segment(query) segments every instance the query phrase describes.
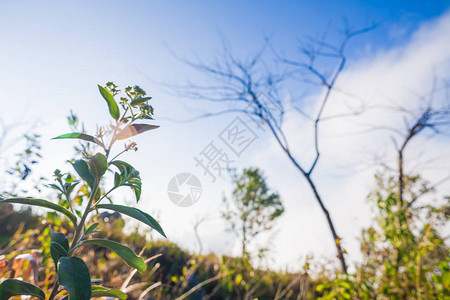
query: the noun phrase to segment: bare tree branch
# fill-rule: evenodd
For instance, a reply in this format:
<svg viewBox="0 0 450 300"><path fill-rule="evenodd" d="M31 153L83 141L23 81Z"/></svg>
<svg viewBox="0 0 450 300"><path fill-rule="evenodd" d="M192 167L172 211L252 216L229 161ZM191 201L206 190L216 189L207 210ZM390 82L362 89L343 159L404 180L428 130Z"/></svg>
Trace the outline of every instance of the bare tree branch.
<svg viewBox="0 0 450 300"><path fill-rule="evenodd" d="M170 86L171 92L175 91L178 95L192 99L207 100L212 102L231 103L237 106L220 112L204 114L189 121L204 117L209 117L231 112L242 113L256 118L266 125L280 147L291 162L306 180L328 223L342 268L343 272L348 272L341 244L330 215L320 195L316 184L312 178L312 174L316 167L320 157L319 130L321 122L342 117L360 115L362 111L354 111L337 115L323 116L336 83L346 64L345 49L351 39L375 28L371 26L357 31L346 30L342 41L335 46L323 40L311 40L312 46L303 48L302 52L307 58L306 62L296 60L279 55L274 50L268 38L262 48L251 57L243 60L233 55L229 44L223 41L224 52L222 56L211 63L206 63L199 59L193 61L175 56L186 64L206 75L208 79L207 85L196 85L190 83L186 86ZM320 86L325 89L322 97L319 101L318 109L313 118L309 117L300 107L294 105L295 109L301 114L312 120L314 125L314 146L315 156L311 165L307 167L293 155L283 125L284 116L287 111L279 94L285 81L292 78L297 74L307 72L319 81ZM288 69L277 74L265 63L264 56L268 47L275 54L279 67L280 63ZM335 69L330 75L318 69L317 64L320 58L336 59ZM271 96L279 107L279 111L270 110L261 95L263 93Z"/></svg>

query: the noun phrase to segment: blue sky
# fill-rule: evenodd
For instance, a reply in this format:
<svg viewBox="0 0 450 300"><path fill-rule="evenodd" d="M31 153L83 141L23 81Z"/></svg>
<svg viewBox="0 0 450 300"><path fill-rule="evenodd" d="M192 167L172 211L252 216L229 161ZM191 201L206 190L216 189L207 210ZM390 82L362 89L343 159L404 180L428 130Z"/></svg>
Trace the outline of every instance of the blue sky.
<svg viewBox="0 0 450 300"><path fill-rule="evenodd" d="M450 75L442 66L448 64L449 55L443 44L450 33L444 21L449 18L447 1L189 1L1 1L0 6L0 92L1 118L5 124L18 126L10 135L26 131L31 124L41 124L36 130L43 134L43 153L46 161L40 165L35 174L49 174L72 155L71 142L48 140L68 130L65 118L71 108L86 123L88 130L94 130L96 124L108 123L108 115L95 84L112 80L122 86L137 84L147 90L154 99L156 122L162 128L136 139L141 150L126 157L140 168L144 182L143 199L139 207L158 214L171 239L192 250L196 247L191 224L193 220L206 214L213 216L201 231L207 251L235 253L236 245L233 235L225 233L217 215L220 210L222 192L229 192L229 184L224 179L213 184L195 166L193 158L233 120L234 116L226 116L189 123L177 123L169 120L194 116L203 111L217 110L215 106L168 95L160 83L184 84L187 80L206 80L175 58L168 49L186 58L199 57L208 62L221 53L221 34L227 38L237 56L244 57L260 49L265 36L271 36L274 47L288 55L296 55L299 41L309 36L318 37L328 30L330 40L337 40L344 20L356 28L378 23L378 28L352 43L348 53L349 58L348 71L343 75L342 87L372 96L381 90L403 97L406 88L424 94L430 73L436 72L443 77ZM269 183L281 193L288 210L278 228L281 237L273 240L277 266L295 266L306 254L329 255L333 250L326 224L302 179L277 149L269 135L261 132L256 142L236 162L236 167L261 166L267 174ZM325 156L319 180L333 213L350 253L358 252L356 237L361 227L367 225L370 214L364 199L371 187L373 168L364 173L364 181L339 173L336 157L345 162L351 152L330 140L328 149L342 149L341 156ZM179 208L170 203L166 193L167 184L172 176L185 171L197 174L205 187L202 199L192 208ZM377 82L380 76L396 86L380 80L378 90L368 93L370 80ZM408 66L415 66L424 75L413 77L408 73ZM301 150L308 146L301 136L293 140ZM354 203L334 197L336 193L352 196ZM290 234L298 238L292 247L285 247ZM117 195L117 201L131 202L126 193ZM448 149L448 140L439 140L439 149ZM2 156L7 157L20 148L19 144ZM362 188L353 192L349 189L356 184ZM355 213L345 217L350 206ZM351 143L355 151L364 151ZM311 229L311 220L316 221Z"/></svg>

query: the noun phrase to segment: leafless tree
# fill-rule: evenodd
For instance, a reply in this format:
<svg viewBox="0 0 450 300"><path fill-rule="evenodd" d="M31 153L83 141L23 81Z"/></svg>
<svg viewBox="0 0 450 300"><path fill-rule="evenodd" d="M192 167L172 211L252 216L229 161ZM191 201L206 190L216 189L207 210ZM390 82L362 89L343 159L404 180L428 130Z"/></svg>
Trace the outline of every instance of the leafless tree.
<svg viewBox="0 0 450 300"><path fill-rule="evenodd" d="M343 273L347 273L347 265L341 243L341 239L336 230L329 211L321 195L313 174L319 161L320 155L320 125L324 122L347 114L325 117L324 115L330 96L335 90L335 85L347 62L345 50L350 40L373 29L373 26L358 30L346 30L343 34L343 39L335 45L322 40L311 39L310 45L302 48L303 60L292 59L276 53L272 48L269 40L259 52L249 58L240 59L233 55L228 45L224 42L224 52L222 56L211 63L206 63L199 59L195 61L179 58L184 62L195 69L205 74L208 78L208 83L204 85L189 83L184 86L170 86L171 90L185 98L231 104L230 108L214 113L204 114L198 117L208 117L228 113L242 113L259 121L267 127L269 131L291 163L300 173L308 184L325 217L333 239ZM300 75L302 82L318 84L319 88L323 89L317 101L317 110L311 116L294 104L294 112L307 119L313 126L314 141L312 146L315 153L312 163L302 160L293 153L293 145L289 144L289 139L283 126L284 117L291 109L286 106L281 96L282 86L289 80L298 80ZM276 64L270 67L262 57L267 51L275 54ZM334 67L323 70L323 59L334 61ZM278 65L286 69L275 73L274 69ZM302 92L300 86L295 91L298 97ZM359 114L355 110L350 115Z"/></svg>
<svg viewBox="0 0 450 300"><path fill-rule="evenodd" d="M392 168L385 164L383 165L396 174L397 196L398 194L397 208L398 212L402 213L405 217L399 221L396 227L399 232L403 226L410 227L409 218L412 214L411 210L417 210L416 203L422 198L450 179L450 174L435 182L431 183L423 180L418 190L413 190L410 186L418 177L413 174L415 170L410 170L406 171L406 166L411 166L412 159L407 160L406 155L409 149L413 148L417 143L420 137L428 133L436 135L448 134L450 127L450 99L447 94L441 95L445 98L442 104L433 104L437 89L446 91L449 88L445 86L438 88L434 87L432 92L427 97L423 97L419 101L421 105L415 108L410 108L402 106L389 107L388 109L393 110L403 116L404 129L386 126L382 129L390 132L396 155L396 166ZM401 256L400 251L396 249L396 267L397 271L400 264ZM443 157L449 157L448 153ZM430 163L429 159L426 163Z"/></svg>
<svg viewBox="0 0 450 300"><path fill-rule="evenodd" d="M195 220L192 223L193 228L196 239L199 247L198 252L200 255L203 251L203 245L199 232L199 227L206 222L210 220L209 216L208 215L204 215L202 216L196 216Z"/></svg>
<svg viewBox="0 0 450 300"><path fill-rule="evenodd" d="M420 196L418 195L406 204L403 196L405 188L405 166L404 168L405 160L405 153L408 147L416 137L428 129L435 133L440 133L443 128L449 129L450 121L450 106L445 106L436 108L428 105L418 113L409 112L412 116L412 121L406 123L406 133L398 138L392 138L397 153L398 177L398 191L400 208L407 209L413 205ZM406 108L404 112L408 112Z"/></svg>

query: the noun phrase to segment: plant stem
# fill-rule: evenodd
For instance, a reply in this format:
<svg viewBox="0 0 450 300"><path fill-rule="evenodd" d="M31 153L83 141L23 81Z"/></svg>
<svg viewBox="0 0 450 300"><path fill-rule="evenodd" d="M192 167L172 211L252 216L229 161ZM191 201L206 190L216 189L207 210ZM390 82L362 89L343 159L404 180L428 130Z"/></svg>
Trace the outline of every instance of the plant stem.
<svg viewBox="0 0 450 300"><path fill-rule="evenodd" d="M122 154L128 150L126 149L124 150L115 156L114 157L114 158L110 160L109 164L112 162L118 157Z"/></svg>
<svg viewBox="0 0 450 300"><path fill-rule="evenodd" d="M92 189L88 203L81 220L80 221L75 231L75 234L70 248L68 253L68 257L70 257L78 242L81 236L82 231L83 233L84 224L88 215L91 210L91 206L99 187L99 180L96 180L93 188ZM53 287L49 300L53 300L57 294L58 293L59 283L60 282L56 281Z"/></svg>
<svg viewBox="0 0 450 300"><path fill-rule="evenodd" d="M71 253L74 247L75 247L79 240L83 231L84 225L85 222L88 215L91 210L92 203L98 190L99 184L99 180L96 180L92 189L88 204L80 221L76 229L74 238L73 239L72 244L69 250L69 254Z"/></svg>
<svg viewBox="0 0 450 300"><path fill-rule="evenodd" d="M121 120L125 117L127 110L128 112L129 106L128 104L128 108L127 106L124 110L124 114L123 112L122 116L118 119Z"/></svg>
<svg viewBox="0 0 450 300"><path fill-rule="evenodd" d="M49 300L53 300L57 294L58 293L59 283L56 281L52 290L51 295L50 294Z"/></svg>

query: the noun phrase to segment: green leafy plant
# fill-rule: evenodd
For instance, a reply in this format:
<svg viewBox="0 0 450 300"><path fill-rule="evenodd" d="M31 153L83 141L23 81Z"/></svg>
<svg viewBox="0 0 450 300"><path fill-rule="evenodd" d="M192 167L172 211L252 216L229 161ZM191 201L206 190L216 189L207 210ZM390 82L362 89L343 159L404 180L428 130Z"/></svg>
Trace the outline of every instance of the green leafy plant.
<svg viewBox="0 0 450 300"><path fill-rule="evenodd" d="M337 274L335 278L318 285L317 290L321 295L320 299L446 299L450 286L449 249L439 231L448 220L449 205L444 201L438 203L415 205L417 199L432 192L433 188L418 175L414 176L403 175L403 203L399 202L398 177L385 174L376 174L377 188L367 199L373 204L375 215L374 224L363 231L361 239L362 263L356 267L356 273L343 275Z"/></svg>
<svg viewBox="0 0 450 300"><path fill-rule="evenodd" d="M224 198L223 201L226 207L221 216L227 221L231 230L238 234L241 240L242 257L248 257L247 246L256 236L266 231L271 230L275 223L276 219L280 217L284 212L284 207L280 199L280 195L269 188L261 171L257 168L249 168L243 170L242 175L233 174L233 183L234 187L231 199Z"/></svg>
<svg viewBox="0 0 450 300"><path fill-rule="evenodd" d="M158 128L159 126L135 122L139 120L153 120L153 108L148 102L151 98L138 86L124 88L124 95L117 103L115 99L121 92L114 83L109 82L104 86L98 86L100 93L107 104L113 123L99 129L95 135L90 135L83 132L74 132L58 136L53 139L77 139L93 143L99 146L103 150L91 155L83 151L84 158L73 161L72 165L76 172L86 183L89 190L86 204L79 211L75 206L74 201L78 196L72 196L74 189L79 182L75 180L68 174L63 174L57 169L54 174L57 184L49 185L60 192L61 200L58 204L43 199L27 198L1 198L0 203L15 203L43 207L57 212L67 217L72 225L72 236L66 235L60 232L55 232L50 225L50 252L57 274L57 278L48 299L51 300L64 290L69 294L63 299L82 300L104 296L126 299L126 294L118 290L113 290L95 285L96 281L91 279L89 269L83 260L75 254L86 245L95 244L112 250L130 266L142 272L146 270L146 264L143 258L138 256L129 248L117 242L105 239L91 238L91 234L95 233L98 223L87 224L89 214L100 209L112 210L127 215L144 223L166 237L162 228L153 217L137 208L120 205L101 203L109 194L121 186L127 186L133 189L137 203L140 199L142 185L139 173L132 165L116 159L124 152L137 149L134 142L125 143L124 149L111 159L109 157L113 146L117 141L126 139L147 131ZM8 279L0 284L0 299L8 299L13 296L20 295L29 295L42 299L46 298L45 293L38 287L22 281L12 279ZM99 188L106 171L114 167L114 185L106 193Z"/></svg>

